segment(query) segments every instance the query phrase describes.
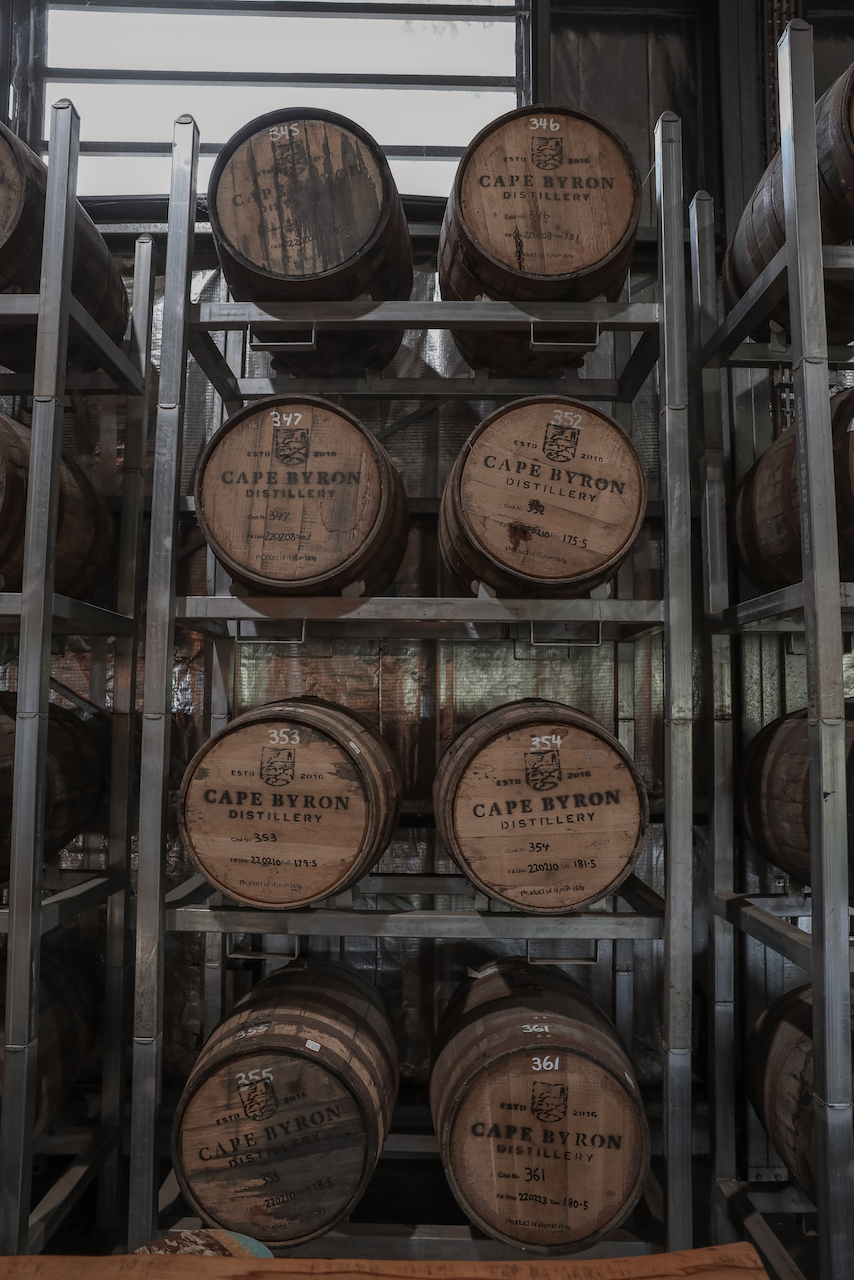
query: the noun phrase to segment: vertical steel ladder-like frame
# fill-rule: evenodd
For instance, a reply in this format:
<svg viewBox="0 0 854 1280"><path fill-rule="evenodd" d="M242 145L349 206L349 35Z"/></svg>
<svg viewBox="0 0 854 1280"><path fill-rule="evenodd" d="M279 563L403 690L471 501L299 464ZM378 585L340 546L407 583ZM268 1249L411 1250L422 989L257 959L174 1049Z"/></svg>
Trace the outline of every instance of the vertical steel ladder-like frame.
<svg viewBox="0 0 854 1280"><path fill-rule="evenodd" d="M814 1103L819 1244L822 1280L849 1280L854 1273L854 1136L852 1126L847 824L841 611L824 300L824 277L815 132L812 30L805 22L791 21L779 44L780 103L793 383L803 559L803 600L807 663L812 879L812 977L814 993ZM736 1183L734 1050L737 1043L734 928L721 914L721 898L734 887L732 688L729 635L711 634L714 711L712 755L714 773L711 821L713 880L710 899L710 939L713 993L711 1022L714 1118L714 1234L721 1241L730 1235L725 1203ZM703 515L706 613L718 616L729 607L724 444L719 369L715 367L702 371L705 434ZM712 201L700 192L691 207L695 313L700 348L711 342L718 325ZM741 1219L775 1277L801 1275L759 1214L749 1211L749 1223Z"/></svg>

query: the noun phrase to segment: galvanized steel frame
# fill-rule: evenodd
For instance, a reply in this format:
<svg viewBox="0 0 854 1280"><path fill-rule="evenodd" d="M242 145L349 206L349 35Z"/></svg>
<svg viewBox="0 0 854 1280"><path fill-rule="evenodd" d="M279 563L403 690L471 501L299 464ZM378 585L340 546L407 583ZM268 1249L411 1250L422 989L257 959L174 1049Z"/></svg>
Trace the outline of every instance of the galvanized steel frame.
<svg viewBox="0 0 854 1280"><path fill-rule="evenodd" d="M815 1110L820 1260L823 1280L841 1280L854 1274L854 1221L850 1212L854 1177L854 1136L851 1095L850 973L842 643L842 608L851 594L839 581L824 303L824 272L849 269L850 251L822 252L816 154L811 27L798 19L789 24L779 46L783 173L787 244L723 325L718 326L711 200L701 192L692 203L692 250L705 423L704 558L708 566L704 604L709 624L714 690L712 810L713 874L710 897L713 1015L715 1229L719 1239L726 1239L737 1196L733 1051L736 1023L735 930L743 931L811 972L814 986ZM802 611L807 647L812 873L812 935L798 929L767 909L772 903L734 894L732 783L732 699L729 630L790 628L784 616L792 607ZM725 522L726 498L719 369L731 355L739 361L741 340L784 293L788 284L804 572L803 584L738 606L730 606ZM792 1276L801 1274L784 1258L773 1274ZM790 902L790 916L808 914ZM739 1217L747 1231L749 1214Z"/></svg>
<svg viewBox="0 0 854 1280"><path fill-rule="evenodd" d="M623 979L615 978L622 1026L631 1026L631 1000L625 992L632 938L664 938L666 975L664 986L665 1085L665 1147L667 1158L667 1244L671 1249L690 1247L692 1236L691 1144L692 648L686 322L680 120L666 112L655 130L661 304L555 304L535 311L554 325L594 314L603 327L642 335L633 352L627 343L627 368L637 389L659 358L666 547L666 601L364 600L242 600L222 596L176 599L174 545L186 350L202 355L202 367L227 405L268 393L238 379L213 344L199 341L208 330L247 328L258 320L287 329L322 317L333 328L357 327L368 319L359 303L259 309L247 303L190 307L188 256L192 241L199 135L187 117L176 128L166 281L161 398L158 414L147 625L140 840L129 1249L137 1248L156 1233L164 929L205 933L205 987L217 1012L221 1006L222 936L233 931L283 935L562 938L612 938ZM172 645L176 618L219 636L215 665L222 672L227 664L224 648L242 622L276 624L292 620L403 622L416 634L460 621L601 620L607 613L619 625L643 622L664 630L666 659L666 780L667 905L632 877L619 891L632 912L587 912L564 918L489 912L486 899L476 895L473 911L361 912L336 901L301 913L265 912L221 904L200 879L164 896L165 780L168 764ZM504 304L384 303L371 308L371 325L451 327L457 320L476 328L499 322L530 325L532 308ZM620 694L626 730L631 735L631 688ZM210 726L226 717L223 679ZM381 877L369 876L363 890L377 892ZM478 391L489 393L494 380L478 379Z"/></svg>
<svg viewBox="0 0 854 1280"><path fill-rule="evenodd" d="M80 309L70 290L79 128L79 119L72 103L63 100L54 107L40 292L32 298L0 299L0 314L19 315L36 323L36 363L33 378L32 451L28 485L22 593L0 593L0 612L20 633L9 906L0 913L0 930L8 935L7 954L4 1101L0 1123L0 1253L40 1251L95 1175L106 1170L100 1191L102 1213L112 1211L125 1072L123 1040L128 934L126 914L134 776L131 764L133 697L136 657L133 619L142 517L142 486L131 479L123 508L119 557L119 613L80 604L54 595L54 570L65 369L69 324L78 321ZM107 903L104 1054L100 1122L67 1171L30 1214L38 1023L40 952L43 935L98 903ZM93 631L117 636L115 659L116 712L111 722L113 747L109 845L106 874L41 900L51 633L56 630ZM136 306L129 361L87 317L84 333L122 379L144 419L153 299L153 245L149 236L139 239L135 265ZM103 679L93 655L93 680ZM130 468L133 472L134 441L129 439Z"/></svg>

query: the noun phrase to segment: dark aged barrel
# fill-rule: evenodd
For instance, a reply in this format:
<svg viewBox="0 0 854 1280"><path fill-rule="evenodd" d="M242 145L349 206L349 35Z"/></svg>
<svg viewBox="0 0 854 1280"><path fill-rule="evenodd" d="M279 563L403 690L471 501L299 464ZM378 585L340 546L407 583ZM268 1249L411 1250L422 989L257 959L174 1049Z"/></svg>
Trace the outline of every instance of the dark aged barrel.
<svg viewBox="0 0 854 1280"><path fill-rule="evenodd" d="M135 1250L135 1254L175 1255L173 1254L224 1257L273 1257L272 1251L258 1241L244 1234L222 1230L197 1229L193 1230L176 1230L152 1240L147 1244Z"/></svg>
<svg viewBox="0 0 854 1280"><path fill-rule="evenodd" d="M488 894L512 906L546 914L569 912L614 890L629 875L642 850L648 818L648 802L641 778L623 747L601 724L574 708L542 699L528 699L500 706L474 720L449 747L440 761L433 790L436 825L447 852L471 880Z"/></svg>
<svg viewBox="0 0 854 1280"><path fill-rule="evenodd" d="M107 752L105 727L95 720L85 721L75 714L55 704L50 705L48 727L44 847L46 855L56 853L85 828L97 811L107 779ZM11 830L17 699L15 693L0 693L0 874L8 874L11 846Z"/></svg>
<svg viewBox="0 0 854 1280"><path fill-rule="evenodd" d="M490 123L475 137L460 162L444 218L439 246L439 279L443 299L453 300L489 299L522 302L589 301L603 294L610 300L617 299L628 270L641 210L641 179L630 151L613 131L591 117L565 107L534 106L513 111ZM529 331L455 331L454 342L470 364L517 376L557 376L569 364L581 363L578 355L534 350ZM566 331L536 337L538 342L575 342L585 335Z"/></svg>
<svg viewBox="0 0 854 1280"><path fill-rule="evenodd" d="M269 908L304 906L352 885L381 857L395 829L400 809L401 781L395 757L375 728L361 715L308 696L266 705L237 717L200 749L187 768L182 784L178 818L184 844L201 872L222 891L244 903Z"/></svg>
<svg viewBox="0 0 854 1280"><path fill-rule="evenodd" d="M586 1249L623 1222L639 1198L650 1160L648 1128L632 1066L612 1024L581 987L553 966L532 966L513 960L489 964L457 990L440 1024L430 1081L430 1101L443 1164L451 1189L467 1215L490 1236L541 1254Z"/></svg>
<svg viewBox="0 0 854 1280"><path fill-rule="evenodd" d="M467 585L482 581L503 594L556 597L581 595L613 576L628 553L642 525L647 502L644 473L633 446L618 424L601 412L571 399L551 397L520 400L495 412L477 427L456 459L442 497L439 524L439 548L455 576Z"/></svg>
<svg viewBox="0 0 854 1280"><path fill-rule="evenodd" d="M814 1075L813 1044L813 990L811 985L805 985L785 994L760 1016L748 1042L747 1074L750 1100L770 1140L797 1184L815 1201L814 1105L812 1088Z"/></svg>
<svg viewBox="0 0 854 1280"><path fill-rule="evenodd" d="M364 129L341 115L314 108L292 108L258 117L239 130L220 152L211 174L208 196L211 224L222 268L235 300L263 303L409 299L413 280L412 250L403 206L382 149ZM399 330L373 330L362 333L329 332L318 334L316 351L276 355L277 364L298 376L362 374L366 366L383 366L394 356L403 336ZM306 335L280 332L274 342L304 341Z"/></svg>
<svg viewBox="0 0 854 1280"><path fill-rule="evenodd" d="M85 976L77 965L65 955L43 950L40 963L40 971L34 1136L38 1137L50 1122L92 1047L95 1030L95 1008L93 996ZM0 972L0 1019L5 1027L6 1003L6 974L5 962ZM2 1091L5 1037L0 1037L0 1095Z"/></svg>
<svg viewBox="0 0 854 1280"><path fill-rule="evenodd" d="M42 245L44 229L47 168L41 160L5 126L0 125L0 292L38 293L40 288ZM117 345L124 335L128 316L128 300L120 274L100 233L81 205L77 203L76 210L71 288L75 298ZM0 363L14 369L32 367L35 349L35 326L0 329ZM70 355L75 355L74 341L69 344Z"/></svg>
<svg viewBox="0 0 854 1280"><path fill-rule="evenodd" d="M211 439L202 456L196 476L196 511L201 530L218 559L238 581L263 592L312 596L362 581L367 595L381 590L392 580L406 550L409 514L402 480L385 449L350 413L318 398L274 396L248 406L229 419Z"/></svg>
<svg viewBox="0 0 854 1280"><path fill-rule="evenodd" d="M74 460L63 453L61 461L55 572L55 591L81 599L94 591L109 562L113 540L113 521L107 504ZM20 591L22 582L26 505L31 439L31 430L0 412L0 588L5 591Z"/></svg>
<svg viewBox="0 0 854 1280"><path fill-rule="evenodd" d="M391 1024L378 992L366 977L336 962L297 963L257 984L214 1031L193 1068L178 1107L173 1132L173 1162L182 1192L206 1223L277 1244L298 1244L323 1234L349 1215L365 1190L387 1136L398 1086L398 1063Z"/></svg>
<svg viewBox="0 0 854 1280"><path fill-rule="evenodd" d="M803 710L775 720L762 728L749 745L744 757L743 776L742 817L746 833L758 850L775 865L804 883L811 883L810 846L809 751L807 713ZM846 776L849 800L848 819L849 876L854 877L854 699L845 702L846 720Z"/></svg>
<svg viewBox="0 0 854 1280"><path fill-rule="evenodd" d="M816 133L822 240L828 244L845 244L854 237L854 140L852 136L852 86L854 82L853 63L815 105ZM786 241L781 151L778 151L765 171L743 213L724 260L723 276L726 296L731 306L742 297ZM848 343L854 336L854 287L851 283L827 280L824 285L829 342ZM786 331L790 325L786 298L771 314L771 318Z"/></svg>
<svg viewBox="0 0 854 1280"><path fill-rule="evenodd" d="M800 507L795 432L791 430L784 433L763 453L743 479L737 494L734 523L739 556L745 573L759 586L769 591L800 581L802 577ZM854 580L854 410L854 391L847 391L831 398L832 436L837 512L837 527L841 577L844 582Z"/></svg>

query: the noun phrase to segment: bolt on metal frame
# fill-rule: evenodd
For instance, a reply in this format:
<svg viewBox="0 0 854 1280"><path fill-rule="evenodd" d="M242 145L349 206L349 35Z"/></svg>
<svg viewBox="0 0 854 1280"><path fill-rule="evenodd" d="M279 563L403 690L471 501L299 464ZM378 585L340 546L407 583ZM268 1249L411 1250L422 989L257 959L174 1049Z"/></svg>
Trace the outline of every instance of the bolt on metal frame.
<svg viewBox="0 0 854 1280"><path fill-rule="evenodd" d="M104 1170L100 1191L101 1213L110 1213L118 1159L124 1079L123 1027L127 963L126 899L130 850L130 822L135 798L132 756L136 650L134 612L142 512L141 478L153 294L153 245L149 237L139 239L135 264L135 312L128 360L86 316L70 291L75 216L79 118L67 99L55 104L47 192L40 294L0 298L0 312L36 323L36 365L32 379L33 419L27 502L22 593L0 593L0 612L9 626L20 625L9 907L0 912L0 932L7 932L6 1014L2 1119L0 1123L0 1253L39 1252L95 1175ZM82 1144L72 1164L31 1213L30 1205L38 1041L40 949L43 935L100 902L107 902L105 1031L100 1124ZM106 873L45 900L41 899L51 635L55 630L115 634L115 712L111 721L112 763L109 847ZM118 611L114 613L54 595L54 571L66 353L70 319L113 377L112 390L129 394L129 425L137 415L137 428L128 432L128 474L120 533Z"/></svg>
<svg viewBox="0 0 854 1280"><path fill-rule="evenodd" d="M692 666L686 326L680 121L666 112L655 130L662 301L658 304L594 305L602 325L641 333L633 353L627 340L625 375L639 387L659 356L666 535L664 604L658 601L354 600L235 599L227 596L175 599L175 542L186 351L191 350L227 406L267 394L276 387L236 377L213 343L200 343L207 330L244 330L260 320L264 327L296 328L305 323L305 307L256 308L249 304L189 305L189 262L195 214L195 176L200 140L192 120L183 116L176 126L165 299L161 402L158 409L147 627L140 837L129 1248L134 1249L156 1235L163 993L163 939L166 928L204 933L206 977L216 1009L221 1008L222 935L233 932L282 935L561 938L602 938L617 941L623 974L632 972L628 949L636 937L665 939L665 1139L667 1159L667 1245L672 1249L690 1247L692 1237L691 1130ZM242 623L316 619L352 621L359 615L388 626L397 618L415 635L430 635L429 626L492 621L613 618L617 623L647 619L664 630L667 678L665 719L666 765L667 904L633 877L618 892L633 910L627 913L581 912L565 918L489 912L476 896L473 912L359 912L333 902L302 913L270 912L222 904L199 876L164 896L165 780L168 768L172 657L176 617L215 636L216 705L211 708L212 729L226 717L226 648ZM505 304L387 303L373 305L370 326L452 328L458 322L487 329L499 321L528 327L528 308ZM360 303L309 307L308 319L335 328L359 327ZM366 877L365 891L410 891L427 892L421 877ZM551 304L545 324L565 325L591 310L591 304ZM589 398L601 398L601 385L578 380ZM631 1009L623 994L620 1019L630 1026ZM623 682L626 721L634 712ZM490 393L493 380L486 378L476 394Z"/></svg>
<svg viewBox="0 0 854 1280"><path fill-rule="evenodd" d="M798 19L788 24L779 46L783 174L787 244L722 325L718 326L711 199L701 192L692 203L692 256L705 422L704 509L705 608L710 626L714 691L710 936L713 994L714 1197L716 1239L729 1239L731 1221L750 1236L774 1276L787 1280L801 1275L752 1202L747 1185L737 1182L733 1054L736 1037L735 945L737 929L797 963L812 975L814 994L814 1095L820 1264L823 1280L847 1280L854 1272L854 1131L852 1127L849 918L842 643L843 625L850 630L851 588L839 582L824 296L824 274L852 274L854 255L844 248L822 249L815 137L812 29ZM801 626L806 635L810 778L812 902L734 894L732 688L729 632L791 630ZM785 292L787 282L793 345L782 357L792 363L803 558L803 583L740 605L730 606L725 518L726 486L719 369L723 363L780 364L781 351L742 341ZM812 915L811 935L780 917ZM832 353L834 364L850 360L850 349Z"/></svg>

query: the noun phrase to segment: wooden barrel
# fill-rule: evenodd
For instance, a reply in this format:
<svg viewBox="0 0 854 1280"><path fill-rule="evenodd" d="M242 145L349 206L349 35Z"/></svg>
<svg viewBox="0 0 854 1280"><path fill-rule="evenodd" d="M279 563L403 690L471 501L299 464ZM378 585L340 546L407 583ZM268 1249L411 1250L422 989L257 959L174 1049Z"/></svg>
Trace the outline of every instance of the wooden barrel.
<svg viewBox="0 0 854 1280"><path fill-rule="evenodd" d="M108 775L108 755L105 726L93 718L87 722L74 713L51 703L48 724L44 850L47 856L56 853L85 828L97 812ZM0 875L7 875L11 856L11 831L17 699L14 693L2 692L0 696Z"/></svg>
<svg viewBox="0 0 854 1280"><path fill-rule="evenodd" d="M397 825L402 785L397 762L379 732L361 715L315 698L305 697L264 705L239 716L201 747L188 766L182 783L178 817L183 842L200 871L225 894L254 906L272 908L305 906L352 885L374 865L386 848Z"/></svg>
<svg viewBox="0 0 854 1280"><path fill-rule="evenodd" d="M219 152L209 181L208 200L211 225L224 275L236 300L261 303L409 299L413 281L412 250L403 206L382 149L362 127L333 112L312 108L292 108L259 116L240 129ZM328 332L318 334L315 351L276 355L276 363L296 376L359 375L369 366L385 366L403 340L401 330L370 330L362 333ZM267 334L276 343L305 341L303 333Z"/></svg>
<svg viewBox="0 0 854 1280"><path fill-rule="evenodd" d="M196 1229L192 1230L174 1230L135 1250L135 1254L186 1255L225 1257L273 1257L272 1251L258 1241L244 1234L222 1230Z"/></svg>
<svg viewBox="0 0 854 1280"><path fill-rule="evenodd" d="M282 1245L301 1243L323 1234L349 1215L368 1184L388 1132L398 1084L398 1062L390 1020L375 986L363 975L336 962L297 963L257 984L216 1028L193 1068L178 1106L173 1131L173 1163L183 1194L206 1223Z"/></svg>
<svg viewBox="0 0 854 1280"><path fill-rule="evenodd" d="M92 1047L95 1031L95 1003L87 979L77 964L66 955L42 950L40 969L34 1136L38 1137L49 1124ZM0 1019L5 1027L6 1003L6 966L0 969ZM5 1044L5 1036L0 1042L0 1096L2 1091Z"/></svg>
<svg viewBox="0 0 854 1280"><path fill-rule="evenodd" d="M810 848L809 750L807 712L802 710L770 722L760 730L748 746L743 762L742 820L746 834L761 854L788 874L808 885L811 881ZM849 875L854 885L854 699L845 702L846 720L846 775L849 801L848 822Z"/></svg>
<svg viewBox="0 0 854 1280"><path fill-rule="evenodd" d="M579 402L559 397L523 399L498 410L478 425L457 458L442 495L439 524L439 544L443 556L455 576L467 586L482 581L503 594L556 597L579 596L613 576L629 552L643 522L646 505L644 472L630 440L612 418Z"/></svg>
<svg viewBox="0 0 854 1280"><path fill-rule="evenodd" d="M744 572L761 588L772 590L801 581L803 575L801 553L800 508L795 432L791 430L785 432L763 453L743 479L737 493L734 522L737 547ZM854 581L854 418L854 389L831 397L832 436L837 513L837 523L840 575L843 581Z"/></svg>
<svg viewBox="0 0 854 1280"><path fill-rule="evenodd" d="M771 1142L788 1169L793 1179L814 1202L816 1197L815 1174L813 1076L813 990L810 984L786 993L761 1015L748 1041L747 1052L747 1073L750 1100Z"/></svg>
<svg viewBox="0 0 854 1280"><path fill-rule="evenodd" d="M822 239L826 244L844 244L854 238L854 139L852 135L854 68L854 63L827 91L815 106L819 192ZM778 151L765 171L743 213L724 259L723 274L725 293L730 307L742 297L785 243L785 219L781 152ZM829 342L847 343L854 338L854 284L827 280L825 284L826 313ZM785 298L771 313L771 319L785 330L789 329L788 305Z"/></svg>
<svg viewBox="0 0 854 1280"><path fill-rule="evenodd" d="M618 298L629 266L641 210L641 179L630 150L611 129L586 114L564 107L535 106L517 109L492 122L476 136L460 161L440 234L439 277L442 297L449 300L507 300L516 302L589 301L604 294L609 301ZM574 353L535 350L528 331L455 331L453 336L460 353L474 367L485 366L505 375L554 377L583 358ZM537 342L574 343L588 335L570 330L538 337Z"/></svg>
<svg viewBox="0 0 854 1280"><path fill-rule="evenodd" d="M440 1025L430 1080L430 1101L443 1164L452 1191L467 1215L490 1236L537 1253L572 1252L587 1248L623 1222L639 1198L651 1155L648 1128L632 1066L612 1024L582 988L553 966L532 966L512 960L489 964L456 991Z"/></svg>
<svg viewBox="0 0 854 1280"><path fill-rule="evenodd" d="M109 563L113 542L113 521L107 504L75 461L63 453L61 460L55 568L55 591L83 599L94 590ZM0 590L20 591L22 583L27 490L31 441L31 430L0 412L0 579Z"/></svg>
<svg viewBox="0 0 854 1280"><path fill-rule="evenodd" d="M42 248L44 230L47 169L43 161L5 126L0 123L0 292L38 293L40 289ZM113 341L118 344L123 339L128 317L128 300L121 276L101 235L79 201L76 208L71 288L73 295ZM0 329L0 363L12 369L32 368L35 350L35 325ZM69 344L69 357L89 353L72 339Z"/></svg>
<svg viewBox="0 0 854 1280"><path fill-rule="evenodd" d="M409 521L405 490L396 468L382 445L348 412L318 398L274 396L251 404L231 417L211 439L202 455L195 482L197 520L215 555L237 581L264 592L313 596L362 581L368 595L382 590L395 575L406 549Z"/></svg>
<svg viewBox="0 0 854 1280"><path fill-rule="evenodd" d="M499 706L470 723L443 754L432 790L437 828L447 852L472 881L491 896L514 907L545 914L570 912L615 890L630 873L641 852L648 820L648 804L645 789L633 762L619 742L598 722L574 708L542 699L527 699Z"/></svg>

